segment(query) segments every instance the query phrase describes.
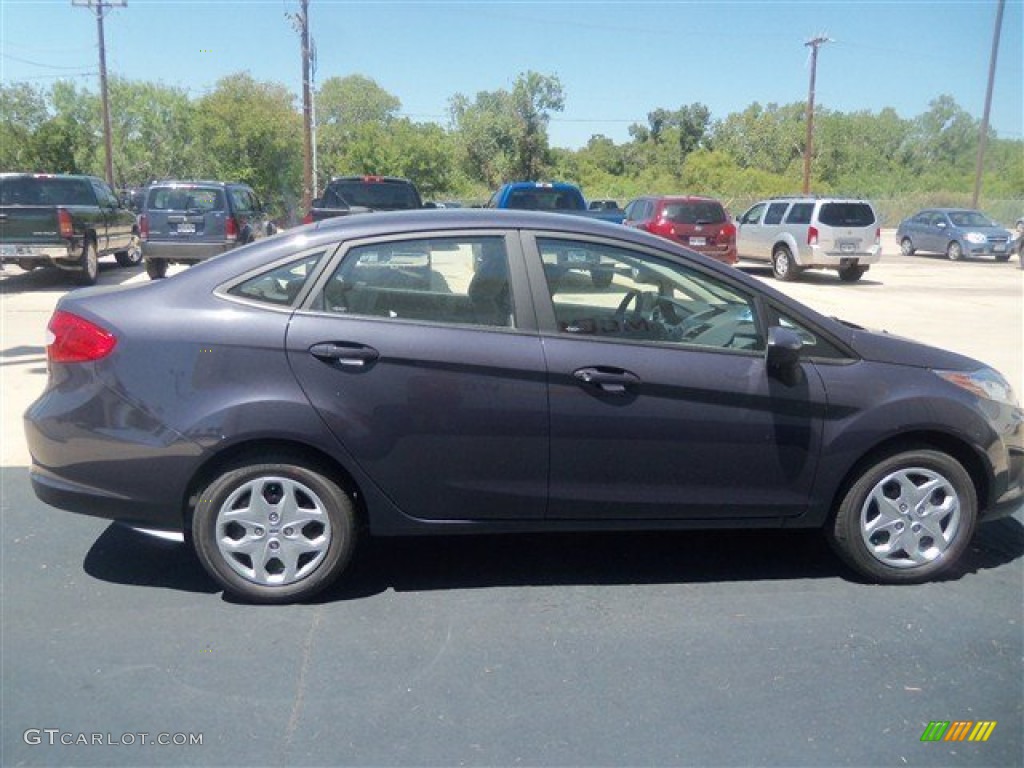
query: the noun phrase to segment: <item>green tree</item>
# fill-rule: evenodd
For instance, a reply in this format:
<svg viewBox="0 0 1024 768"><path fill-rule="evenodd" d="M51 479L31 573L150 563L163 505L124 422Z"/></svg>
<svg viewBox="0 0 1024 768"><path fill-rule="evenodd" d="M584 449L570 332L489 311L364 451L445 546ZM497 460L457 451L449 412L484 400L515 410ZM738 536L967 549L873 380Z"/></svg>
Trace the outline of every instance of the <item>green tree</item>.
<svg viewBox="0 0 1024 768"><path fill-rule="evenodd" d="M192 142L195 109L185 90L158 84L130 81L115 77L109 84L115 181L119 187L140 186L154 179L190 177L196 165Z"/></svg>
<svg viewBox="0 0 1024 768"><path fill-rule="evenodd" d="M195 106L196 163L194 170L200 175L227 180L246 182L253 186L261 196L270 201L276 214L293 213L297 206L302 174L301 117L295 108L293 95L281 84L255 81L248 73L239 73L220 79L212 92L202 97Z"/></svg>
<svg viewBox="0 0 1024 768"><path fill-rule="evenodd" d="M38 163L38 154L34 142L35 134L50 117L46 97L43 91L26 83L0 83L0 170L27 170L44 169L44 166Z"/></svg>

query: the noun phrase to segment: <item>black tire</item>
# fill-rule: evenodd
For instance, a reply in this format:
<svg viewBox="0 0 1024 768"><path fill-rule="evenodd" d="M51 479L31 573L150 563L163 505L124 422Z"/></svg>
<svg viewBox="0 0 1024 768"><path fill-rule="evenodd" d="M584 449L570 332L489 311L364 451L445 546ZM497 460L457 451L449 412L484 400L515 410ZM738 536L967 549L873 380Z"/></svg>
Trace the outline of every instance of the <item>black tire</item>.
<svg viewBox="0 0 1024 768"><path fill-rule="evenodd" d="M147 275L153 280L161 279L165 277L168 269L168 262L164 259L145 259L145 267Z"/></svg>
<svg viewBox="0 0 1024 768"><path fill-rule="evenodd" d="M1000 254L996 254L995 257L996 261L1001 262L1007 262L1010 258L1011 253L1004 253Z"/></svg>
<svg viewBox="0 0 1024 768"><path fill-rule="evenodd" d="M606 288L610 286L614 276L614 272L610 269L592 269L590 272L592 284L596 288Z"/></svg>
<svg viewBox="0 0 1024 768"><path fill-rule="evenodd" d="M797 279L801 271L800 267L796 264L788 247L784 245L777 245L773 251L772 256L772 267L773 273L776 279L784 281L793 281Z"/></svg>
<svg viewBox="0 0 1024 768"><path fill-rule="evenodd" d="M949 260L954 261L960 261L963 257L963 249L961 245L958 241L951 241L948 246L946 254Z"/></svg>
<svg viewBox="0 0 1024 768"><path fill-rule="evenodd" d="M19 259L17 263L19 267L23 270L27 272L36 269L39 265L39 263L33 260L29 259Z"/></svg>
<svg viewBox="0 0 1024 768"><path fill-rule="evenodd" d="M838 269L838 274L841 281L850 283L858 281L867 272L868 268L864 266L853 266Z"/></svg>
<svg viewBox="0 0 1024 768"><path fill-rule="evenodd" d="M900 247L902 255L907 256L911 256L915 254L915 249L911 240L909 237L904 237L900 243Z"/></svg>
<svg viewBox="0 0 1024 768"><path fill-rule="evenodd" d="M79 259L79 267L75 273L75 282L80 285L87 286L93 285L97 282L99 269L98 260L98 255L95 243L87 239L84 244L82 253Z"/></svg>
<svg viewBox="0 0 1024 768"><path fill-rule="evenodd" d="M141 263L143 259L141 247L141 241L138 235L133 233L131 243L126 251L115 252L115 257L118 264L123 268L135 266Z"/></svg>
<svg viewBox="0 0 1024 768"><path fill-rule="evenodd" d="M205 569L227 592L252 603L283 603L304 600L332 583L348 565L355 547L356 519L353 503L346 493L324 473L288 458L230 467L201 493L191 525L194 548ZM234 521L231 513L246 512Z"/></svg>
<svg viewBox="0 0 1024 768"><path fill-rule="evenodd" d="M890 584L920 583L930 579L953 566L969 545L977 521L977 495L970 476L958 461L943 452L923 448L890 454L866 465L844 495L827 530L830 542L843 560L861 575L875 582Z"/></svg>

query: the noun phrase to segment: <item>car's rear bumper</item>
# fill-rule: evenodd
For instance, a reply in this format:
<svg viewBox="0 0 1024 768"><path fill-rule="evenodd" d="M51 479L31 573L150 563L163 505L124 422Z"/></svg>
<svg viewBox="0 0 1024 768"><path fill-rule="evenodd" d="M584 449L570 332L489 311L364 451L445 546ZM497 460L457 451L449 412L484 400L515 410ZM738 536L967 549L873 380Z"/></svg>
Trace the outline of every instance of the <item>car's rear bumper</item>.
<svg viewBox="0 0 1024 768"><path fill-rule="evenodd" d="M868 265L878 263L881 258L882 251L881 246L877 245L866 250L846 251L825 248L821 246L809 246L809 259L806 251L802 252L798 258L801 267L838 268L850 265Z"/></svg>
<svg viewBox="0 0 1024 768"><path fill-rule="evenodd" d="M233 241L225 241L193 243L176 241L161 241L147 240L142 243L142 251L144 258L148 260L157 259L182 262L196 262L211 258L234 248L238 244Z"/></svg>
<svg viewBox="0 0 1024 768"><path fill-rule="evenodd" d="M0 258L3 262L36 261L43 263L49 263L61 260L76 259L76 254L70 244L43 245L12 243L0 244Z"/></svg>

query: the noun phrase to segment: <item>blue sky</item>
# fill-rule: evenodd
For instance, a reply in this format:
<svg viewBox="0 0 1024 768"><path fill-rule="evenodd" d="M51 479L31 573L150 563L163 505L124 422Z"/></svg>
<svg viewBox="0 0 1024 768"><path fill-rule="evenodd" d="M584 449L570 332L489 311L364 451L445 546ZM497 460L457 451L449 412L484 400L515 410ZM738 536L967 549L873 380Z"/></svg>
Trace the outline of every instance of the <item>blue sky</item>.
<svg viewBox="0 0 1024 768"><path fill-rule="evenodd" d="M759 1L645 2L463 0L459 2L310 0L311 25L318 52L317 81L352 74L366 75L400 99L403 113L415 120L445 123L449 97L511 87L517 75L528 70L559 76L566 96L565 110L551 121L551 144L578 148L595 133L626 142L630 123L645 122L648 111L702 101L718 120L755 102L786 104L806 100L809 76L808 39L823 33L834 41L820 48L816 100L821 107L845 112L893 107L903 118L920 115L934 98L946 92L977 119L982 116L997 0L848 0L844 2ZM299 9L298 0L128 0L128 7L110 10L105 21L109 74L183 87L194 97L205 93L224 75L246 70L257 79L280 82L299 96L301 89L299 40L285 14ZM48 87L59 77L70 77L83 86L98 91L95 17L88 9L73 7L70 0L0 0L0 79ZM1024 56L1022 41L1024 0L1006 0L990 124L1004 138L1024 138Z"/></svg>

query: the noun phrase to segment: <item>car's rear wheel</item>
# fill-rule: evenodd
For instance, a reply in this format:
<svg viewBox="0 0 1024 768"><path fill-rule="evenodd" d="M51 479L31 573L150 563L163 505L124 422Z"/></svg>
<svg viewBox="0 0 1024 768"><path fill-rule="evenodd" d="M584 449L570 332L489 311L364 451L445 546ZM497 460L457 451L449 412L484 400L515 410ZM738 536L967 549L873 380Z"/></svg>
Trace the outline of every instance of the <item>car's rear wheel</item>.
<svg viewBox="0 0 1024 768"><path fill-rule="evenodd" d="M26 272L34 270L39 265L36 261L29 259L20 259L17 263L20 268Z"/></svg>
<svg viewBox="0 0 1024 768"><path fill-rule="evenodd" d="M838 270L839 279L844 282L857 282L867 271L867 267L858 265L856 266L843 267Z"/></svg>
<svg viewBox="0 0 1024 768"><path fill-rule="evenodd" d="M915 253L915 249L911 240L909 237L904 237L900 243L900 249L903 256L911 256Z"/></svg>
<svg viewBox="0 0 1024 768"><path fill-rule="evenodd" d="M168 269L168 262L164 259L146 259L145 264L145 268L148 276L154 280L160 279L165 277Z"/></svg>
<svg viewBox="0 0 1024 768"><path fill-rule="evenodd" d="M843 559L861 575L880 583L918 583L929 579L952 566L968 546L977 519L977 497L972 481L962 465L947 453L923 448L888 455L866 466L847 491L838 508L828 532L830 541Z"/></svg>
<svg viewBox="0 0 1024 768"><path fill-rule="evenodd" d="M204 567L225 590L251 602L282 603L305 599L330 584L345 569L353 553L356 531L354 506L344 491L324 473L288 458L238 466L223 473L201 493L193 517L192 536L196 552Z"/></svg>
<svg viewBox="0 0 1024 768"><path fill-rule="evenodd" d="M996 254L995 257L996 261L1003 262L1007 262L1010 257L1010 253L1005 253L1001 254Z"/></svg>
<svg viewBox="0 0 1024 768"><path fill-rule="evenodd" d="M796 280L799 276L801 270L795 262L789 249L784 245L779 245L774 250L772 256L772 267L774 276L779 280L788 281Z"/></svg>
<svg viewBox="0 0 1024 768"><path fill-rule="evenodd" d="M78 284L87 286L94 285L98 278L99 267L98 262L98 255L95 243L90 240L86 240L79 261L79 266L78 270L75 274L75 280Z"/></svg>
<svg viewBox="0 0 1024 768"><path fill-rule="evenodd" d="M138 234L133 234L131 241L127 250L115 253L116 262L122 267L129 267L138 265L142 260L141 241Z"/></svg>
<svg viewBox="0 0 1024 768"><path fill-rule="evenodd" d="M947 256L949 260L954 261L962 260L963 254L963 250L961 244L957 241L951 241L947 248Z"/></svg>

